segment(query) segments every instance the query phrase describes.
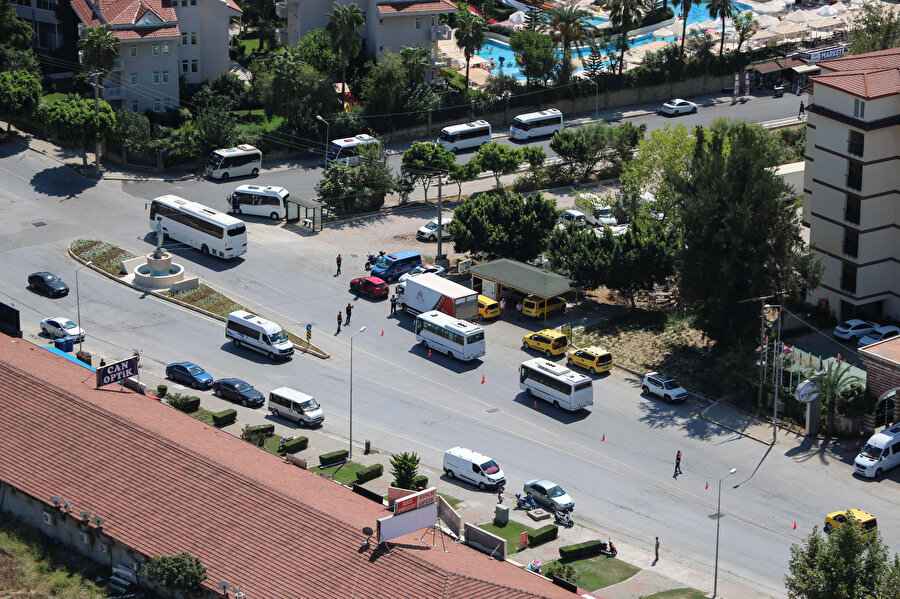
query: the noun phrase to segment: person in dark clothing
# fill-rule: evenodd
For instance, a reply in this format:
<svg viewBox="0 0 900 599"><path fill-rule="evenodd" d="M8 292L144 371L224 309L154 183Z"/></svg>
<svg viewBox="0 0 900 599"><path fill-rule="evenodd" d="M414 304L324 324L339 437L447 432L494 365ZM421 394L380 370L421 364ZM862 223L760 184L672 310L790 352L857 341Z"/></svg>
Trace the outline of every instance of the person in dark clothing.
<svg viewBox="0 0 900 599"><path fill-rule="evenodd" d="M801 100L799 109L798 118L802 118L805 114L805 106L803 101Z"/></svg>
<svg viewBox="0 0 900 599"><path fill-rule="evenodd" d="M345 325L349 325L351 319L352 309L352 304L348 302L348 303L345 309L346 314Z"/></svg>
<svg viewBox="0 0 900 599"><path fill-rule="evenodd" d="M391 307L390 311L390 315L395 315L397 306L398 299L396 295L392 295L390 299L390 303Z"/></svg>
<svg viewBox="0 0 900 599"><path fill-rule="evenodd" d="M681 454L680 450L676 452L675 463L675 469L674 473L675 475L682 474L682 471L680 466L681 460Z"/></svg>
<svg viewBox="0 0 900 599"><path fill-rule="evenodd" d="M336 258L336 267L337 265L336 275L341 275L342 258L340 254L338 254Z"/></svg>
<svg viewBox="0 0 900 599"><path fill-rule="evenodd" d="M341 329L342 323L342 313L339 311L337 315L337 333L339 333Z"/></svg>
<svg viewBox="0 0 900 599"><path fill-rule="evenodd" d="M498 504L502 504L503 502L503 494L505 487L501 485L497 487L497 492Z"/></svg>

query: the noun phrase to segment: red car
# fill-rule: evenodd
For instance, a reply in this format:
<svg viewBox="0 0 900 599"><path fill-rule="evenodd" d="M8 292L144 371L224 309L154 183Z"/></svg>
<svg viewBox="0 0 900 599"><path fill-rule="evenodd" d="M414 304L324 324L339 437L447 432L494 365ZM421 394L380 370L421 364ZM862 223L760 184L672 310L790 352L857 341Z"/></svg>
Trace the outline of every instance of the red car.
<svg viewBox="0 0 900 599"><path fill-rule="evenodd" d="M373 276L352 279L350 283L350 288L354 293L366 295L373 299L378 298L387 297L390 289L389 285L382 279Z"/></svg>

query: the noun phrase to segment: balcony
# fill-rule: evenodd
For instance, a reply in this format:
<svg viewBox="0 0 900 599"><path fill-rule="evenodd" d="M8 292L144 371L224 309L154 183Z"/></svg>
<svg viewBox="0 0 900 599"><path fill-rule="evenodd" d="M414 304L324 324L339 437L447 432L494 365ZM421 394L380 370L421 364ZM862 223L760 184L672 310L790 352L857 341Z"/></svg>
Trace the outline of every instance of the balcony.
<svg viewBox="0 0 900 599"><path fill-rule="evenodd" d="M430 41L438 41L449 40L451 36L451 31L450 27L446 24L440 24L436 26L431 28L430 33Z"/></svg>
<svg viewBox="0 0 900 599"><path fill-rule="evenodd" d="M275 2L275 10L277 18L282 19L288 19L288 10L287 3L282 1L283 2Z"/></svg>
<svg viewBox="0 0 900 599"><path fill-rule="evenodd" d="M102 86L102 95L104 100L122 100L124 96L124 88L121 86Z"/></svg>

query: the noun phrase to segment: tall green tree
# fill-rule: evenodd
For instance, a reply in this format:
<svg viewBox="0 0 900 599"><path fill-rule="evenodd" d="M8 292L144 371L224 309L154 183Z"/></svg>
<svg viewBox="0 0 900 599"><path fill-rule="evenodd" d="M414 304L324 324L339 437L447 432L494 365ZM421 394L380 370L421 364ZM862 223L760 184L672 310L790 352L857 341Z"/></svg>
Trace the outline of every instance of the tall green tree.
<svg viewBox="0 0 900 599"><path fill-rule="evenodd" d="M625 233L617 237L613 237L610 229L606 227L603 235L607 243L612 240L612 247L605 254L609 259L605 269L605 285L629 300L631 307L635 308L635 293L640 290L651 290L654 284L660 284L675 272L675 247L670 234L658 220L650 218L633 220Z"/></svg>
<svg viewBox="0 0 900 599"><path fill-rule="evenodd" d="M149 119L143 114L134 113L126 109L121 108L115 111L116 119L116 125L110 137L118 142L128 151L133 151L140 152L147 148L150 144L152 140Z"/></svg>
<svg viewBox="0 0 900 599"><path fill-rule="evenodd" d="M28 71L36 75L40 75L40 70L29 46L33 35L32 27L28 21L19 18L15 9L8 0L0 0L0 72L20 70Z"/></svg>
<svg viewBox="0 0 900 599"><path fill-rule="evenodd" d="M752 11L747 10L736 15L733 20L735 31L737 35L737 41L736 48L740 49L743 43L752 36L755 31L759 29L759 22Z"/></svg>
<svg viewBox="0 0 900 599"><path fill-rule="evenodd" d="M349 60L357 56L362 50L363 40L358 30L365 24L365 16L357 4L350 4L343 8L335 1L331 13L325 13L329 19L326 30L331 37L332 41L339 51L341 70L341 99L345 98L346 84L346 70Z"/></svg>
<svg viewBox="0 0 900 599"><path fill-rule="evenodd" d="M877 530L870 538L863 538L861 528L852 524L845 524L836 528L824 539L817 528L800 544L792 544L789 573L785 578L786 591L791 599L900 599L900 556L895 553L892 559Z"/></svg>
<svg viewBox="0 0 900 599"><path fill-rule="evenodd" d="M57 99L41 107L41 118L51 136L63 146L82 149L83 167L87 166L87 149L103 140L115 129L115 116L109 104L101 99L99 103L99 118L95 114L94 100L76 99L71 97L66 99Z"/></svg>
<svg viewBox="0 0 900 599"><path fill-rule="evenodd" d="M29 72L23 71L13 71L9 72L0 72L0 114L8 119L8 132L12 126L11 120L17 118L27 118L36 110L39 105L42 93L41 83L36 76Z"/></svg>
<svg viewBox="0 0 900 599"><path fill-rule="evenodd" d="M297 48L302 63L308 64L327 77L333 77L339 72L340 64L340 58L327 31L323 29L317 29L307 33L298 41Z"/></svg>
<svg viewBox="0 0 900 599"><path fill-rule="evenodd" d="M815 384L826 410L826 430L829 435L834 433L837 405L841 398L842 393L853 385L861 382L859 377L850 373L850 364L836 362L829 363L824 370L813 373L809 378Z"/></svg>
<svg viewBox="0 0 900 599"><path fill-rule="evenodd" d="M114 62L119 56L119 49L120 43L114 34L111 25L87 27L78 42L78 48L84 52L84 63L94 69L107 73L112 69Z"/></svg>
<svg viewBox="0 0 900 599"><path fill-rule="evenodd" d="M470 64L471 59L475 54L484 45L486 26L484 20L471 12L466 8L462 8L456 14L456 28L454 35L457 45L463 52L466 62L466 66L465 89L468 90L469 86Z"/></svg>
<svg viewBox="0 0 900 599"><path fill-rule="evenodd" d="M315 188L319 200L342 214L348 214L352 213L356 202L359 183L358 169L345 162L341 163L332 163L324 173Z"/></svg>
<svg viewBox="0 0 900 599"><path fill-rule="evenodd" d="M453 219L447 226L454 243L454 251L461 253L470 252L482 252L491 256L505 257L521 261L533 260L542 252L547 238L558 219L554 200L544 197L541 193L525 196L521 194L498 195L482 193L468 199L455 209Z"/></svg>
<svg viewBox="0 0 900 599"><path fill-rule="evenodd" d="M618 37L617 46L619 50L619 74L623 73L624 63L624 55L628 48L628 32L640 25L643 15L652 8L652 0L604 0L603 6L609 11L609 18L613 26L621 32Z"/></svg>
<svg viewBox="0 0 900 599"><path fill-rule="evenodd" d="M572 48L574 47L580 58L582 54L581 47L593 33L594 29L589 21L591 14L580 8L577 2L571 1L543 9L551 40L564 51L559 73L559 83L566 84L570 79L573 71L572 58Z"/></svg>
<svg viewBox="0 0 900 599"><path fill-rule="evenodd" d="M682 209L679 287L701 330L715 342L746 342L755 340L759 317L755 305L743 300L785 290L794 298L802 298L807 290L817 287L821 277L821 269L815 265L801 239L795 192L774 170L780 151L760 126L742 122L715 121L709 130L698 127L695 131L696 142L690 168L676 177L675 187Z"/></svg>
<svg viewBox="0 0 900 599"><path fill-rule="evenodd" d="M365 103L365 112L369 114L391 114L401 112L404 107L407 96L407 71L400 56L389 50L385 50L376 64L370 66L363 80L361 94L362 99Z"/></svg>
<svg viewBox="0 0 900 599"><path fill-rule="evenodd" d="M401 61L407 72L407 81L412 84L424 83L426 74L431 67L431 62L427 50L421 46L415 46L413 47L403 47L399 53Z"/></svg>
<svg viewBox="0 0 900 599"><path fill-rule="evenodd" d="M683 60L685 55L684 50L687 33L686 28L687 30L688 21L687 17L692 6L698 4L699 0L671 0L673 8L681 8L681 19L683 22L683 27L681 43L680 54Z"/></svg>
<svg viewBox="0 0 900 599"><path fill-rule="evenodd" d="M391 469L391 473L398 488L407 489L414 489L414 480L418 473L418 468L420 461L419 456L414 452L405 452L398 454L392 454L390 459Z"/></svg>
<svg viewBox="0 0 900 599"><path fill-rule="evenodd" d="M855 16L851 21L850 40L850 53L857 54L889 49L896 46L900 37L900 13L885 9L885 5L878 2L864 2L862 9Z"/></svg>
<svg viewBox="0 0 900 599"><path fill-rule="evenodd" d="M722 23L721 39L720 43L719 56L722 56L724 48L725 26L726 19L730 18L734 19L737 17L736 10L734 6L734 0L709 0L707 6L708 12L711 19L720 19Z"/></svg>
<svg viewBox="0 0 900 599"><path fill-rule="evenodd" d="M554 268L568 271L571 278L578 281L585 290L594 290L606 283L606 268L610 261L610 255L615 241L611 234L607 237L602 232L599 236L594 229L587 227L578 228L574 227L554 227L548 239L546 254Z"/></svg>
<svg viewBox="0 0 900 599"><path fill-rule="evenodd" d="M146 567L138 573L142 577L157 582L168 588L185 592L189 594L200 593L203 584L207 577L206 569L202 564L200 559L193 557L187 552L183 552L175 556L159 556L148 561Z"/></svg>
<svg viewBox="0 0 900 599"><path fill-rule="evenodd" d="M517 171L519 165L523 160L522 155L520 151L509 146L495 142L482 145L478 149L475 158L484 171L491 171L495 178L497 189L503 189L500 180L503 175L512 173Z"/></svg>
<svg viewBox="0 0 900 599"><path fill-rule="evenodd" d="M512 34L510 38L510 48L515 53L514 57L529 85L535 80L541 80L545 84L550 77L557 62L557 58L553 48L555 44L550 37L542 33L526 29Z"/></svg>
<svg viewBox="0 0 900 599"><path fill-rule="evenodd" d="M597 121L579 129L565 128L553 135L550 142L550 147L560 158L566 173L570 177L575 176L585 180L594 171L598 164L607 162L617 155L617 144L621 140L615 126L609 124L602 121Z"/></svg>
<svg viewBox="0 0 900 599"><path fill-rule="evenodd" d="M455 154L444 146L430 142L420 142L414 141L409 148L403 154L401 164L401 174L412 185L421 184L425 195L426 203L429 188L437 176L447 175L453 172L455 164Z"/></svg>
<svg viewBox="0 0 900 599"><path fill-rule="evenodd" d="M357 193L358 201L366 202L364 208L370 210L377 210L383 206L385 195L397 189L397 185L388 161L387 153L383 151L383 145L370 144L360 148L359 153L360 160L356 168L358 172L358 189Z"/></svg>

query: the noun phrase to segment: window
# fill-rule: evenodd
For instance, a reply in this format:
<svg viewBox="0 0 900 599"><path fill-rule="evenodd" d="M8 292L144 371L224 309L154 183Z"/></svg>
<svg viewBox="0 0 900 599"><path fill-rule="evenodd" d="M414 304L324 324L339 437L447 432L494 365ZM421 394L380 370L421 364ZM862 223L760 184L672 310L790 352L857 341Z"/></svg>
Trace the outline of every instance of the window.
<svg viewBox="0 0 900 599"><path fill-rule="evenodd" d="M139 81L137 72L132 72L130 75L130 81L132 86L137 86Z"/></svg>
<svg viewBox="0 0 900 599"><path fill-rule="evenodd" d="M158 43L153 43L152 46L152 56L159 56L160 54L160 44Z"/></svg>
<svg viewBox="0 0 900 599"><path fill-rule="evenodd" d="M196 59L192 59L191 62L191 72L193 73L197 73L198 71L198 60Z"/></svg>
<svg viewBox="0 0 900 599"><path fill-rule="evenodd" d="M865 102L858 99L854 99L854 103L853 116L860 119L865 119Z"/></svg>
<svg viewBox="0 0 900 599"><path fill-rule="evenodd" d="M846 202L844 216L844 220L851 223L856 224L860 224L861 202L860 197L848 194L846 196Z"/></svg>
<svg viewBox="0 0 900 599"><path fill-rule="evenodd" d="M192 6L196 6L197 2L197 0L190 0L190 5Z"/></svg>
<svg viewBox="0 0 900 599"><path fill-rule="evenodd" d="M864 148L864 134L850 129L848 143L848 153L858 156L863 156Z"/></svg>
<svg viewBox="0 0 900 599"><path fill-rule="evenodd" d="M848 292L855 294L857 287L857 266L847 262L842 263L841 284L841 289Z"/></svg>
<svg viewBox="0 0 900 599"><path fill-rule="evenodd" d="M850 229L844 229L843 253L846 255L855 258L858 256L859 233L857 231Z"/></svg>
<svg viewBox="0 0 900 599"><path fill-rule="evenodd" d="M191 32L190 35L191 43L189 44L193 46L197 45L197 32Z"/></svg>
<svg viewBox="0 0 900 599"><path fill-rule="evenodd" d="M415 29L418 30L422 29L422 17L416 17L415 20Z"/></svg>
<svg viewBox="0 0 900 599"><path fill-rule="evenodd" d="M165 56L169 54L169 43L167 42L162 42L161 45L161 54Z"/></svg>
<svg viewBox="0 0 900 599"><path fill-rule="evenodd" d="M160 99L154 99L154 109L152 109L156 112L161 112L162 110L162 103Z"/></svg>
<svg viewBox="0 0 900 599"><path fill-rule="evenodd" d="M137 113L139 109L139 104L137 100L132 100L131 103L131 110L133 113Z"/></svg>
<svg viewBox="0 0 900 599"><path fill-rule="evenodd" d="M187 32L183 32L181 36L181 45L183 46L187 46L188 44L188 34Z"/></svg>
<svg viewBox="0 0 900 599"><path fill-rule="evenodd" d="M37 0L36 7L38 9L45 10L49 10L51 11L56 9L57 5L57 0ZM30 5L30 1L29 3L24 5Z"/></svg>
<svg viewBox="0 0 900 599"><path fill-rule="evenodd" d="M163 72L162 70L162 84L168 84L170 79L168 70L164 70Z"/></svg>
<svg viewBox="0 0 900 599"><path fill-rule="evenodd" d="M851 160L848 163L848 170L846 180L846 187L856 190L861 190L862 184L862 173L863 167L862 163Z"/></svg>
<svg viewBox="0 0 900 599"><path fill-rule="evenodd" d="M188 73L188 64L189 66L188 60L182 60L181 63L181 72L184 73Z"/></svg>
<svg viewBox="0 0 900 599"><path fill-rule="evenodd" d="M436 25L436 17L437 16L433 15L431 17L431 26L433 29Z"/></svg>
<svg viewBox="0 0 900 599"><path fill-rule="evenodd" d="M160 84L160 71L153 71L153 84L157 85Z"/></svg>
<svg viewBox="0 0 900 599"><path fill-rule="evenodd" d="M136 57L137 55L137 45L135 44L131 44L130 47L130 56L132 57Z"/></svg>

